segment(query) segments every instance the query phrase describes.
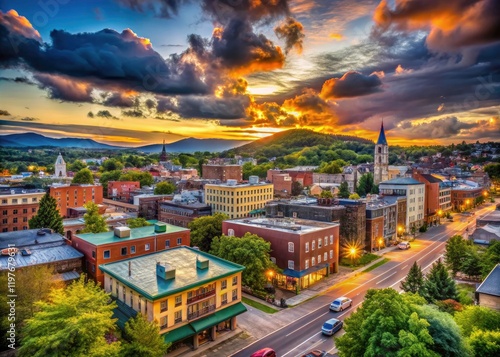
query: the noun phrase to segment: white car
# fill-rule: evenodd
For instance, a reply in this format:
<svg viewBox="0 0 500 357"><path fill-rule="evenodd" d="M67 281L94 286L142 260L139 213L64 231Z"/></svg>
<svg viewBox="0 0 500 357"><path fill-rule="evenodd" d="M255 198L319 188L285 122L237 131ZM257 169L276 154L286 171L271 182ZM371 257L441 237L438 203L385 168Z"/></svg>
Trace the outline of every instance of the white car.
<svg viewBox="0 0 500 357"><path fill-rule="evenodd" d="M343 311L344 309L352 306L352 300L346 297L342 297L335 299L330 305L329 309L332 311Z"/></svg>
<svg viewBox="0 0 500 357"><path fill-rule="evenodd" d="M398 248L402 250L405 250L410 248L411 247L409 242L401 242L398 244Z"/></svg>

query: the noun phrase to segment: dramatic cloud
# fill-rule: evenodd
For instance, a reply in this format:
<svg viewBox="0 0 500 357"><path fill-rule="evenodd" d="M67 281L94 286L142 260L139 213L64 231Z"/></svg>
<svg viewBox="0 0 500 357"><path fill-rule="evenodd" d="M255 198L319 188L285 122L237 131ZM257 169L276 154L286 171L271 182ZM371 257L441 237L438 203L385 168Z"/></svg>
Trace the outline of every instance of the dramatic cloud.
<svg viewBox="0 0 500 357"><path fill-rule="evenodd" d="M358 72L351 71L346 73L340 78L332 78L324 82L321 91L321 97L325 99L361 96L377 92L381 90L380 88L382 83L377 74L372 74L368 76L362 74Z"/></svg>
<svg viewBox="0 0 500 357"><path fill-rule="evenodd" d="M131 107L135 105L136 103L136 96L121 92L112 92L114 93L109 93L105 98L102 104L107 106L126 107Z"/></svg>
<svg viewBox="0 0 500 357"><path fill-rule="evenodd" d="M184 3L188 3L190 0L116 0L117 2L134 10L141 13L148 12L153 12L156 16L164 18L171 18L177 15L180 6Z"/></svg>
<svg viewBox="0 0 500 357"><path fill-rule="evenodd" d="M466 131L477 127L477 123L468 123L461 121L456 117L447 117L423 123L416 124L411 122L403 122L399 127L395 129L395 133L401 134L406 137L418 139L419 138L439 139L453 137L460 135L462 131Z"/></svg>
<svg viewBox="0 0 500 357"><path fill-rule="evenodd" d="M439 51L459 48L466 46L496 42L500 40L500 30L498 16L500 12L500 2L496 0L437 0L433 1L421 0L396 0L394 9L389 8L387 0L382 0L375 12L373 18L380 30L385 31L392 28L403 31L422 30L430 30L426 41L432 49Z"/></svg>
<svg viewBox="0 0 500 357"><path fill-rule="evenodd" d="M39 88L47 90L50 98L76 102L88 102L92 101L91 93L93 89L92 86L87 83L71 79L65 77L47 74L37 74L33 76L38 82Z"/></svg>
<svg viewBox="0 0 500 357"><path fill-rule="evenodd" d="M292 18L289 18L274 29L277 36L281 39L285 39L286 45L286 52L289 52L294 47L298 52L298 53L302 53L303 45L303 40L305 36L303 32L304 29L301 23Z"/></svg>
<svg viewBox="0 0 500 357"><path fill-rule="evenodd" d="M6 110L0 110L0 116L10 116L11 114Z"/></svg>

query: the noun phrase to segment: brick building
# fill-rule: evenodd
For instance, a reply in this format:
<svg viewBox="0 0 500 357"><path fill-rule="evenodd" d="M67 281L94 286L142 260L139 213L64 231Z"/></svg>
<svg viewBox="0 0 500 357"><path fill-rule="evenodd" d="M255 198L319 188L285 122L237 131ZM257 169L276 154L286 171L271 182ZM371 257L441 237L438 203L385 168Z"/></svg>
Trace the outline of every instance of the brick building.
<svg viewBox="0 0 500 357"><path fill-rule="evenodd" d="M96 204L102 204L103 200L103 187L100 185L95 185L83 184L75 185L54 185L49 188L49 195L55 199L61 216L65 217L69 217L68 209L71 208L81 207L88 202L93 202Z"/></svg>
<svg viewBox="0 0 500 357"><path fill-rule="evenodd" d="M242 167L241 165L225 165L204 164L202 167L202 179L219 180L225 182L228 180L235 180L240 183L243 180Z"/></svg>
<svg viewBox="0 0 500 357"><path fill-rule="evenodd" d="M79 251L84 254L84 268L88 276L100 283L103 284L103 274L97 267L101 264L113 262L163 250L178 246L190 246L190 231L187 229L163 223L164 222L158 222L153 225L139 228L117 227L112 231L94 234L94 233L77 234L73 236L72 242L72 246Z"/></svg>
<svg viewBox="0 0 500 357"><path fill-rule="evenodd" d="M110 199L116 200L128 203L131 203L131 195L130 193L136 190L140 189L140 181L108 181L108 188L107 197Z"/></svg>
<svg viewBox="0 0 500 357"><path fill-rule="evenodd" d="M159 208L158 219L163 222L178 226L187 228L190 222L199 217L206 216L210 216L212 211L210 206L199 202L200 201L164 201L159 203Z"/></svg>
<svg viewBox="0 0 500 357"><path fill-rule="evenodd" d="M29 229L28 221L37 213L39 206L39 201L45 194L45 190L38 190L9 189L0 191L0 232L8 232L25 230Z"/></svg>
<svg viewBox="0 0 500 357"><path fill-rule="evenodd" d="M425 184L424 216L426 224L438 224L440 217L440 212L443 212L440 207L440 198L441 200L440 191L441 193L440 186L442 180L430 174L422 174L414 170L412 177L418 181Z"/></svg>

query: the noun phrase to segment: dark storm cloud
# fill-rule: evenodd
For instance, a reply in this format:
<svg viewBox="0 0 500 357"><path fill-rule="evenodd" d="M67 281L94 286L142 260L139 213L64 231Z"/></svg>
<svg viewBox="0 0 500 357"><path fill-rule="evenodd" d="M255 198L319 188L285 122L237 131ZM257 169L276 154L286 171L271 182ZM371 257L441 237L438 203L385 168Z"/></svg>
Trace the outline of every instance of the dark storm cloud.
<svg viewBox="0 0 500 357"><path fill-rule="evenodd" d="M382 84L381 80L376 74L364 75L358 72L351 71L346 73L340 78L332 78L325 81L322 87L320 95L323 99L339 98L360 96L374 93L379 91Z"/></svg>
<svg viewBox="0 0 500 357"><path fill-rule="evenodd" d="M143 13L152 12L156 16L164 18L171 18L177 15L180 7L183 3L187 3L191 1L185 0L116 0L117 2L138 12Z"/></svg>
<svg viewBox="0 0 500 357"><path fill-rule="evenodd" d="M441 139L455 137L465 132L478 127L478 123L468 123L461 121L456 117L447 117L428 122L415 124L409 121L405 122L400 126L394 129L394 133L412 139L424 138L435 139Z"/></svg>
<svg viewBox="0 0 500 357"><path fill-rule="evenodd" d="M39 88L47 90L50 98L55 99L59 99L64 101L81 102L91 102L92 100L91 93L94 88L86 83L64 77L47 74L43 74L35 74L34 77L38 83Z"/></svg>
<svg viewBox="0 0 500 357"><path fill-rule="evenodd" d="M135 105L135 97L133 96L126 95L125 93L119 92L113 92L106 96L102 104L107 106L126 107L131 107Z"/></svg>
<svg viewBox="0 0 500 357"><path fill-rule="evenodd" d="M303 25L299 22L292 18L285 19L285 21L275 28L275 32L278 37L285 40L285 49L287 53L293 48L296 48L299 53L302 53L303 45L303 40L305 36L303 30L304 30Z"/></svg>

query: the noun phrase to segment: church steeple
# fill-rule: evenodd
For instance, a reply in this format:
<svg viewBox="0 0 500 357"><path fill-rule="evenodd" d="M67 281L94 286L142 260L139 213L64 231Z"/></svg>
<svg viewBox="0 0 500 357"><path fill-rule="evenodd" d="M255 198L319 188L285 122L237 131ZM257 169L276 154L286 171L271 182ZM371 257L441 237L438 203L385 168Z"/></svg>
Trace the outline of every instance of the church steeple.
<svg viewBox="0 0 500 357"><path fill-rule="evenodd" d="M383 121L382 120L381 127L377 143L377 145L388 145L385 134L383 123Z"/></svg>
<svg viewBox="0 0 500 357"><path fill-rule="evenodd" d="M163 140L163 144L162 149L160 156L160 161L167 161L168 157L166 151L165 144L165 140Z"/></svg>
<svg viewBox="0 0 500 357"><path fill-rule="evenodd" d="M389 149L387 141L384 130L383 121L382 121L379 135L378 140L375 146L374 159L374 182L377 186L381 182L385 181L389 179L388 174L389 153Z"/></svg>

